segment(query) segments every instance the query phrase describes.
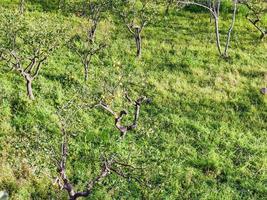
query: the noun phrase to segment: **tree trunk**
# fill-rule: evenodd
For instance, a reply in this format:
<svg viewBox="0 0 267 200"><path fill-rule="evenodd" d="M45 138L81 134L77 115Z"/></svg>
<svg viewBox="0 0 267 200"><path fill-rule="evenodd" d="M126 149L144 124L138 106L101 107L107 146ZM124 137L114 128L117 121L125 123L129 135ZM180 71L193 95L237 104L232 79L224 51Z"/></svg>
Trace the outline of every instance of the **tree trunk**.
<svg viewBox="0 0 267 200"><path fill-rule="evenodd" d="M28 97L32 100L34 100L34 97L32 89L32 80L30 78L26 78L26 82L27 92Z"/></svg>
<svg viewBox="0 0 267 200"><path fill-rule="evenodd" d="M216 40L216 44L220 55L222 55L221 47L220 44L220 40L219 25L219 21L218 17L214 17L215 21L215 28Z"/></svg>
<svg viewBox="0 0 267 200"><path fill-rule="evenodd" d="M228 31L227 40L225 47L224 53L224 57L228 57L228 53L227 52L229 47L231 36L231 35L234 25L236 17L237 5L238 0L234 0L234 9L232 19L231 25Z"/></svg>
<svg viewBox="0 0 267 200"><path fill-rule="evenodd" d="M71 200L76 200L76 197L72 196L68 199Z"/></svg>
<svg viewBox="0 0 267 200"><path fill-rule="evenodd" d="M251 23L261 34L260 39L262 40L266 37L267 33L267 30L263 30L262 28L257 25L257 21L254 21L250 19L248 19Z"/></svg>
<svg viewBox="0 0 267 200"><path fill-rule="evenodd" d="M220 12L221 0L216 0L215 5L215 10L213 11L215 11L218 18L219 18L220 14Z"/></svg>
<svg viewBox="0 0 267 200"><path fill-rule="evenodd" d="M141 56L141 52L142 54L141 50L142 52L141 41L141 35L139 31L135 36L135 39L137 51L136 55L139 59Z"/></svg>
<svg viewBox="0 0 267 200"><path fill-rule="evenodd" d="M89 66L91 61L92 55L91 54L87 55L88 56L84 59L83 63L84 65L84 81L87 82L88 81L89 73Z"/></svg>

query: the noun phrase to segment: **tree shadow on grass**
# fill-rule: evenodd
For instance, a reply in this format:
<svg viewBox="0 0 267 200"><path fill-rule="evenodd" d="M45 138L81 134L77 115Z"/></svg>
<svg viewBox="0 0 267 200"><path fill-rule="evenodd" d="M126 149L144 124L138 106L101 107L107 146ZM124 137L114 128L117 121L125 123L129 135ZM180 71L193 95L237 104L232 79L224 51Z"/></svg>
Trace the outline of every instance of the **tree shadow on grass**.
<svg viewBox="0 0 267 200"><path fill-rule="evenodd" d="M29 4L33 5L32 6L41 8L43 11L50 12L54 12L59 10L59 0L55 1L47 0L28 0Z"/></svg>
<svg viewBox="0 0 267 200"><path fill-rule="evenodd" d="M74 78L73 78L70 76L63 74L53 74L43 73L43 75L42 76L49 80L54 81L55 81L59 82L62 86L67 87L76 86L80 86L80 85L79 81Z"/></svg>

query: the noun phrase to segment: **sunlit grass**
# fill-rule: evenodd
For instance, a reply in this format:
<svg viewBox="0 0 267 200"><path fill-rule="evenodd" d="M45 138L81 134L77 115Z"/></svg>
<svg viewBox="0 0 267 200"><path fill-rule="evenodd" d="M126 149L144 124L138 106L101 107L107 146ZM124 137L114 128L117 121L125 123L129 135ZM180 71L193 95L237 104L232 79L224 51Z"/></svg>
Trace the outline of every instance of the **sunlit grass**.
<svg viewBox="0 0 267 200"><path fill-rule="evenodd" d="M41 70L40 75L32 85L37 101L31 102L27 99L23 80L13 72L1 67L0 104L0 149L2 155L0 159L0 176L0 189L9 191L12 199L62 199L65 194L52 184L57 172L52 160L52 146L58 154L61 138L58 118L56 112L62 104L72 99L79 103L91 103L102 97L118 111L127 108L131 113L133 108L123 100L123 93L127 90L134 99L144 94L152 99L152 104L142 106L138 129L129 133L124 141L119 140L119 134L114 125L113 118L99 108L81 109L74 115L70 126L71 138L68 171L70 177L79 189L83 189L87 180L98 174L101 153L117 153L126 161L143 169L141 177L146 184L141 185L133 180L125 180L115 175L106 180L104 185L96 188L90 199L242 199L265 199L267 195L267 146L266 124L267 116L266 97L260 93L259 89L266 86L267 44L257 40L257 33L242 15L238 15L229 52L230 57L227 61L218 56L213 29L208 13L194 13L187 11L172 12L165 18L159 17L143 31L143 54L140 60L135 59L134 40L123 25L113 24L107 21L99 26L100 40L109 29L111 31L106 38L109 47L91 62L89 83L83 83L83 69L78 57L66 48L59 49L49 60L47 65ZM79 28L79 18L65 17L66 23L73 23L73 28ZM222 21L221 32L225 36L229 22Z"/></svg>

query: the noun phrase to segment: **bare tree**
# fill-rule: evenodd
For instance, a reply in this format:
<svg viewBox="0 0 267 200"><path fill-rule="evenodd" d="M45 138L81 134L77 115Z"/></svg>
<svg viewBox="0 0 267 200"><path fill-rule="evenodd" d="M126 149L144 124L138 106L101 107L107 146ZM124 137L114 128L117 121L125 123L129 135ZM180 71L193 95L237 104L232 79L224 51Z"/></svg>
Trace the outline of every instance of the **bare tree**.
<svg viewBox="0 0 267 200"><path fill-rule="evenodd" d="M141 37L141 33L146 23L147 22L143 21L140 26L136 25L132 24L134 23L128 24L127 23L127 27L130 33L134 36L136 45L136 49L137 49L136 55L137 57L141 57L142 45Z"/></svg>
<svg viewBox="0 0 267 200"><path fill-rule="evenodd" d="M74 35L70 41L69 45L71 49L75 51L78 56L79 56L84 67L84 80L87 81L89 76L89 67L93 56L96 55L107 46L104 42L96 42L96 31L100 22L103 17L103 14L106 10L108 5L107 1L101 0L103 1L88 1L90 2L85 1L80 5L80 9L81 17L85 17L88 21L88 24L85 25L85 30L81 33Z"/></svg>
<svg viewBox="0 0 267 200"><path fill-rule="evenodd" d="M156 12L156 11L151 3L147 0L143 1L141 1L141 7L140 9L137 5L136 7L137 1L126 1L120 4L116 9L127 28L130 34L134 37L136 46L136 57L140 58L142 54L142 41L141 34L144 29L144 28L152 19Z"/></svg>
<svg viewBox="0 0 267 200"><path fill-rule="evenodd" d="M132 103L135 108L133 123L129 125L122 125L122 120L125 115L127 115L127 111L125 110L123 110L118 113L114 112L108 105L101 101L97 106L99 106L101 107L113 115L115 119L115 124L116 128L120 131L122 139L123 138L124 138L127 132L132 130L136 128L137 126L140 112L141 104L145 102L150 102L150 100L144 97L140 97L136 100L135 101L131 100L127 93L126 92L125 98L131 103Z"/></svg>
<svg viewBox="0 0 267 200"><path fill-rule="evenodd" d="M214 0L208 0L208 6L211 10L212 8L212 1ZM213 15L210 13L210 24L212 21Z"/></svg>
<svg viewBox="0 0 267 200"><path fill-rule="evenodd" d="M67 170L68 147L68 134L65 128L66 124L62 121L61 122L62 141L61 148L61 154L59 158L60 159L55 159L56 161L58 171L59 175L56 180L56 182L60 188L61 190L65 190L68 194L69 198L69 200L75 200L81 197L87 197L91 195L93 190L96 186L98 184L112 173L116 174L124 178L130 178L120 169L123 168L133 168L132 166L119 161L118 160L115 155L108 157L110 158L106 158L106 156L102 156L102 164L101 169L99 173L96 177L91 180L88 181L86 185L84 190L80 191L76 191L68 176L66 172Z"/></svg>
<svg viewBox="0 0 267 200"><path fill-rule="evenodd" d="M101 181L110 174L112 165L114 164L115 160L111 159L112 160L104 160L101 168L102 168L98 176L92 180L88 182L86 187L84 191L75 191L75 190L66 173L68 149L67 135L64 129L65 128L62 128L63 136L63 140L61 148L61 159L58 163L58 168L59 176L57 180L57 182L61 189L63 189L67 191L69 196L69 200L75 200L80 197L88 197L91 193L96 184L100 182Z"/></svg>
<svg viewBox="0 0 267 200"><path fill-rule="evenodd" d="M32 89L32 82L37 76L38 75L42 65L45 60L47 59L48 55L43 55L38 52L38 50L31 56L33 57L29 58L29 62L26 67L24 67L20 57L19 57L15 51L10 51L9 53L11 57L9 58L2 56L2 59L8 62L11 66L11 68L15 70L25 79L26 83L27 93L28 97L32 100L34 100L34 97Z"/></svg>
<svg viewBox="0 0 267 200"><path fill-rule="evenodd" d="M91 43L91 42L80 35L76 35L72 37L69 43L69 47L73 50L75 51L75 52L79 57L83 65L84 69L84 80L87 81L89 77L89 69L91 62L92 58L96 55L102 50L106 47L106 44L101 42L96 44L97 43Z"/></svg>
<svg viewBox="0 0 267 200"><path fill-rule="evenodd" d="M3 39L0 45L0 60L5 62L6 65L13 70L15 70L18 74L24 78L26 84L27 92L28 97L32 100L34 99L32 88L32 82L38 75L45 62L55 49L59 46L60 42L64 40L63 38L64 29L56 26L51 26L47 24L49 20L43 17L35 21L36 24L32 24L30 26L19 16L15 15L12 13L3 13L2 16L1 30L3 33Z"/></svg>
<svg viewBox="0 0 267 200"><path fill-rule="evenodd" d="M216 43L219 54L224 57L228 57L228 51L230 42L231 34L232 33L236 17L237 6L238 0L233 0L233 11L231 24L227 34L227 38L225 46L224 51L222 51L221 43L220 39L219 24L220 8L221 4L221 0L213 0L209 2L209 5L207 5L203 3L199 3L192 1L177 1L177 3L180 3L188 5L195 5L206 9L210 12L213 17L215 22L214 25L215 27Z"/></svg>

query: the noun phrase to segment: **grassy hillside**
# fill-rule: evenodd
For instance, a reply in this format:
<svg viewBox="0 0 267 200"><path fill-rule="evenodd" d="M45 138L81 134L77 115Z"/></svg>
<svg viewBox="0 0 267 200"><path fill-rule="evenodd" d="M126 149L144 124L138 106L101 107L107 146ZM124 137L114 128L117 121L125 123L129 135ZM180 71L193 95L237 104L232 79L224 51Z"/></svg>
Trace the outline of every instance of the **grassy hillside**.
<svg viewBox="0 0 267 200"><path fill-rule="evenodd" d="M225 60L218 56L213 29L208 13L187 9L178 11L172 10L168 16L160 15L143 30L143 54L141 59L136 59L134 40L123 25L112 16L101 23L97 38L105 38L109 46L98 56L93 58L87 84L83 80L83 67L78 57L64 45L51 56L32 86L37 100L31 101L27 98L24 80L13 71L1 64L0 71L0 190L6 190L12 199L67 199L66 193L53 184L57 174L53 158L60 153L61 135L59 118L56 113L63 105L72 100L74 105L91 104L102 98L117 111L127 108L132 114L133 108L123 97L126 90L133 99L143 95L148 96L153 102L142 105L138 128L134 131L128 132L124 140L120 140L118 131L114 125L114 119L106 112L100 108L87 106L79 108L73 106L63 111L63 116L68 117L67 126L70 135L68 165L68 174L77 189L83 189L89 179L99 174L101 154L116 154L124 161L136 167L131 174L132 178L126 179L113 174L95 188L89 199L255 199L267 199L267 96L260 93L260 88L267 86L267 43L258 40L258 34L241 13L238 14L229 52L230 58ZM40 3L31 3L26 14L33 19L41 15L60 17L73 33L79 31L84 19L71 14L67 16ZM221 33L225 37L230 21L230 15L222 16ZM0 5L10 9L17 6L5 0Z"/></svg>

